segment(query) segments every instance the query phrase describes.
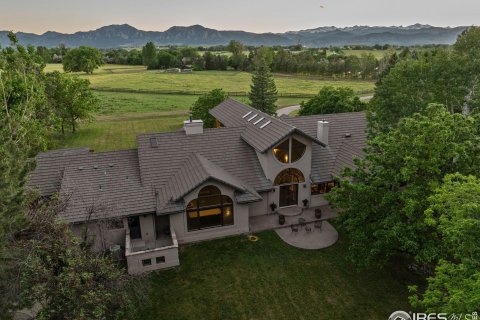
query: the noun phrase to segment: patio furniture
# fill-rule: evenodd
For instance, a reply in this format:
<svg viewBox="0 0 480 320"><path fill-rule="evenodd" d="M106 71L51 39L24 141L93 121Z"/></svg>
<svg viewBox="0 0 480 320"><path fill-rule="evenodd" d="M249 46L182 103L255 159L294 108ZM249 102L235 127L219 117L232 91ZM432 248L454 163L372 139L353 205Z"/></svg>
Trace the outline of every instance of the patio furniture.
<svg viewBox="0 0 480 320"><path fill-rule="evenodd" d="M284 225L285 223L285 216L283 215L279 215L279 223L280 225Z"/></svg>
<svg viewBox="0 0 480 320"><path fill-rule="evenodd" d="M321 219L322 215L322 210L318 208L316 209L315 210L315 218L317 219Z"/></svg>
<svg viewBox="0 0 480 320"><path fill-rule="evenodd" d="M323 225L323 221L316 221L314 224L314 228L317 229L321 230Z"/></svg>
<svg viewBox="0 0 480 320"><path fill-rule="evenodd" d="M300 226L303 226L301 227L305 226L306 220L303 218L299 218L298 221Z"/></svg>
<svg viewBox="0 0 480 320"><path fill-rule="evenodd" d="M298 230L298 226L292 224L291 227L291 231L294 233L298 234L299 228Z"/></svg>
<svg viewBox="0 0 480 320"><path fill-rule="evenodd" d="M308 225L305 226L305 231L308 233L310 233L312 230L310 226Z"/></svg>

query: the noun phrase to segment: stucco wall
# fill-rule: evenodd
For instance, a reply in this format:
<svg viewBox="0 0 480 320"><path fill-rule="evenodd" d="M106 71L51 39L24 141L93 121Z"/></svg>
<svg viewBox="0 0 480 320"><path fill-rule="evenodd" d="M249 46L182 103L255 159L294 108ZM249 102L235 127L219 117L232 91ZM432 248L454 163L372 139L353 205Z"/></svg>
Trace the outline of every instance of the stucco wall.
<svg viewBox="0 0 480 320"><path fill-rule="evenodd" d="M150 271L174 267L180 265L178 250L178 243L175 232L171 227L171 236L173 245L168 247L158 248L151 250L135 252L132 252L131 243L128 233L125 239L125 249L128 271L129 274L139 274ZM151 261L151 265L144 265L143 260ZM164 259L157 262L157 258L161 258Z"/></svg>
<svg viewBox="0 0 480 320"><path fill-rule="evenodd" d="M219 227L214 227L206 229L193 231L188 231L187 226L187 221L186 212L178 213L170 215L170 225L175 231L179 244L200 241L240 234L249 232L249 206L235 203L234 192L233 188L214 181L208 181L197 188L185 197L185 201L187 204L192 200L198 197L198 192L204 187L208 185L213 185L218 187L221 191L222 195L227 195L232 198L234 205L234 225Z"/></svg>
<svg viewBox="0 0 480 320"><path fill-rule="evenodd" d="M265 193L260 193L263 199L262 201L254 202L249 204L249 217L263 215L270 213L271 213L270 204L270 203L274 202L270 199L272 199L272 194L273 196L276 194L269 192L263 192Z"/></svg>
<svg viewBox="0 0 480 320"><path fill-rule="evenodd" d="M267 178L273 182L279 173L283 170L289 168L295 168L301 171L305 178L305 183L299 183L299 194L298 205L303 206L302 199L310 199L310 180L311 168L312 146L312 141L295 133L292 137L306 145L306 149L302 158L294 163L284 164L277 160L273 153L273 147L264 153L256 152L263 170ZM273 202L279 205L279 187L274 185L275 192L269 194L269 201L268 205Z"/></svg>
<svg viewBox="0 0 480 320"><path fill-rule="evenodd" d="M140 215L139 218L142 240L143 241L147 244L155 242L156 238L154 219L154 215L152 214L147 214L145 215Z"/></svg>
<svg viewBox="0 0 480 320"><path fill-rule="evenodd" d="M311 200L310 206L314 207L315 206L320 206L327 205L328 203L328 202L325 198L323 194L321 195L313 195L312 194L310 202Z"/></svg>

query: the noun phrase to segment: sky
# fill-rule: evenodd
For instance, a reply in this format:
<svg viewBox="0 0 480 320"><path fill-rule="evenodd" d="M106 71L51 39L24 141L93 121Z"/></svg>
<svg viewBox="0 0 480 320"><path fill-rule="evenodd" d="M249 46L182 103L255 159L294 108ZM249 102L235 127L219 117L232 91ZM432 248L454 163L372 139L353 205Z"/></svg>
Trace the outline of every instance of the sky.
<svg viewBox="0 0 480 320"><path fill-rule="evenodd" d="M240 1L222 0L105 0L0 0L0 30L8 30L39 33L51 30L66 33L93 30L105 25L126 23L142 30L163 31L174 25L185 26L196 24L220 30L243 30L253 32L281 32L328 26L379 25L385 26L398 25L408 25L419 23L440 26L461 26L480 25L480 0L349 0L244 0Z"/></svg>

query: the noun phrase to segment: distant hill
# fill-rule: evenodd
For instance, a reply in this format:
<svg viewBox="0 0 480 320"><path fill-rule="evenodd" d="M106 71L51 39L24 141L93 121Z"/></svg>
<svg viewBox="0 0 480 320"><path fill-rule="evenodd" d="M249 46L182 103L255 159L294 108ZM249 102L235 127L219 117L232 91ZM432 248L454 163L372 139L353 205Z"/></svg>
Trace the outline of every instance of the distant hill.
<svg viewBox="0 0 480 320"><path fill-rule="evenodd" d="M95 30L70 34L66 34L50 31L40 35L29 33L18 32L17 36L21 44L38 46L55 47L61 44L71 47L76 47L84 45L100 48L129 47L143 46L146 42L151 41L159 45L219 45L226 44L231 40L236 40L248 45L292 45L301 44L308 47L320 47L329 46L389 44L394 45L453 44L456 38L466 27L439 27L417 24L405 27L401 26L382 27L376 26L358 26L341 28L333 27L326 27L281 33L254 33L242 31L221 31L204 27L200 25L196 25L184 27L174 26L165 31L147 31L139 30L127 24L105 26ZM0 31L0 45L5 47L9 44L6 31Z"/></svg>

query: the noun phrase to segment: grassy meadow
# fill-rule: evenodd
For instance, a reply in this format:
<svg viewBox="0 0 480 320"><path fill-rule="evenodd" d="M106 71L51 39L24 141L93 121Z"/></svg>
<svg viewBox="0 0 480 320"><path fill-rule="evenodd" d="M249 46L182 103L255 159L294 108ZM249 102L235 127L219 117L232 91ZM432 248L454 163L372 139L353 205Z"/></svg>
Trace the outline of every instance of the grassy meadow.
<svg viewBox="0 0 480 320"><path fill-rule="evenodd" d="M200 94L216 88L222 88L228 92L241 92L246 94L250 89L251 74L246 72L226 71L205 71L188 74L168 74L158 70L147 71L144 66L104 65L91 75L78 72L79 76L89 80L94 88L103 88L95 91L100 101L100 107L95 116L95 121L91 123L82 123L77 133L67 135L59 141L58 147L90 147L95 150L100 151L123 149L135 147L135 139L138 134L151 132L168 131L178 129L187 117L189 110ZM279 94L293 94L295 97L280 97L277 104L279 108L298 104L319 91L321 87L328 85L335 86L347 86L360 93L373 91L374 83L367 81L335 80L326 80L313 76L274 74ZM45 72L58 71L63 72L62 64L47 64ZM235 96L234 98L244 103L248 102L247 96ZM154 91L177 91L177 94L157 93L152 93ZM151 93L141 93L146 89Z"/></svg>
<svg viewBox="0 0 480 320"><path fill-rule="evenodd" d="M343 237L335 246L321 250L304 250L292 247L283 242L273 231L258 233L259 241L250 243L245 236L233 237L194 244L180 248L181 265L174 269L153 273L145 279L149 289L145 292L144 305L138 319L204 319L213 320L228 319L263 320L302 319L306 320L339 319L386 319L394 310L409 310L407 285L411 283L411 274L396 266L382 270L358 271L345 259L347 252L347 242Z"/></svg>

